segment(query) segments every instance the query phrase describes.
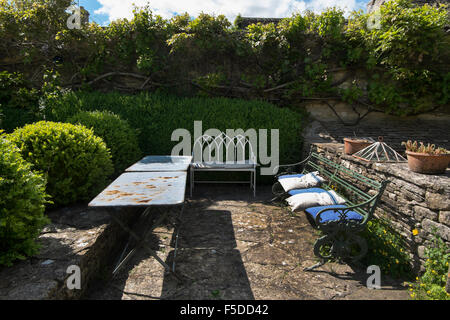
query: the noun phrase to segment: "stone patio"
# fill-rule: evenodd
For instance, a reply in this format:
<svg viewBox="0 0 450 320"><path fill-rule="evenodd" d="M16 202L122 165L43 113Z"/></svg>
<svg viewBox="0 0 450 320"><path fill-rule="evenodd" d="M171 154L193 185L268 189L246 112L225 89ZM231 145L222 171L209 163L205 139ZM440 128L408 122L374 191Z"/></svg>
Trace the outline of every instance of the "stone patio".
<svg viewBox="0 0 450 320"><path fill-rule="evenodd" d="M194 196L187 204L182 219L183 225L180 231L179 248L176 259L177 270L185 279L184 283L178 283L172 275L165 273L163 267L142 248L114 279L98 281L91 286L85 298L90 299L122 299L126 300L143 299L284 299L409 299L409 294L402 281L382 277L382 290L369 290L365 285L368 276L364 270L355 270L346 265L330 263L312 272L303 271L304 267L314 265L313 244L317 236L315 231L309 224L303 213L293 216L287 209L265 203L271 197L270 186L260 187L254 199L248 187L234 186L202 186L196 188ZM173 229L169 227L157 228L148 240L161 258L167 262L173 261Z"/></svg>

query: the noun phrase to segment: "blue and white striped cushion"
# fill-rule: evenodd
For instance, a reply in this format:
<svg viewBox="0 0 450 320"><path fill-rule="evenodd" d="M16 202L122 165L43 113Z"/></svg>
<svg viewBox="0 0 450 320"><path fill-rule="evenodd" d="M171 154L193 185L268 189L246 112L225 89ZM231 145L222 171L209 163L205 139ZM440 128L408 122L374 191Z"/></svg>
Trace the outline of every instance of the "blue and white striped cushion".
<svg viewBox="0 0 450 320"><path fill-rule="evenodd" d="M320 219L321 223L340 220L340 216L339 213L332 210L327 210L322 213ZM329 208L346 208L346 206L344 205L331 205L329 206L323 206L313 207L306 209L305 208L305 212L309 214L311 217L315 219L317 215L321 210ZM361 221L363 220L363 216L358 213L354 211L348 211L346 214L346 220L352 220Z"/></svg>

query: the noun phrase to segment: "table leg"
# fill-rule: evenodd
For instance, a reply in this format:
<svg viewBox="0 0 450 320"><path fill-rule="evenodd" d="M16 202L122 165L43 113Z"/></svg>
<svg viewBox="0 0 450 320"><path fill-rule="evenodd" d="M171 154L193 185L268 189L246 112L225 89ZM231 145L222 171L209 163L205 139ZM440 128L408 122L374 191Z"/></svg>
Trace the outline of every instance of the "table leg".
<svg viewBox="0 0 450 320"><path fill-rule="evenodd" d="M135 249L131 250L124 259L124 256L127 251L129 246L130 246L133 239L134 238L130 235L126 245L121 254L115 267L113 273L113 277L125 263L127 261L134 255ZM144 218L145 219L150 211L150 208L146 208L139 218L140 219Z"/></svg>
<svg viewBox="0 0 450 320"><path fill-rule="evenodd" d="M175 242L174 253L173 258L172 269L175 273L176 254L177 254L179 235L179 232L181 228L181 218L184 212L185 204L186 203L183 203L179 214L176 220L174 227Z"/></svg>
<svg viewBox="0 0 450 320"><path fill-rule="evenodd" d="M159 257L156 253L150 246L145 243L145 237L148 233L147 231L143 238L140 237L132 230L113 214L110 214L111 218L123 229L130 234L132 238L138 242L137 247L130 252L125 259L127 262L134 253L135 253L137 248L141 246L145 248L150 254L153 257L170 273L174 275L178 280L182 281L181 277L177 274L162 260ZM114 271L116 272L123 266L126 261L121 261ZM161 223L163 219L167 216L167 213L158 218L158 222ZM149 232L153 231L158 225L154 224Z"/></svg>

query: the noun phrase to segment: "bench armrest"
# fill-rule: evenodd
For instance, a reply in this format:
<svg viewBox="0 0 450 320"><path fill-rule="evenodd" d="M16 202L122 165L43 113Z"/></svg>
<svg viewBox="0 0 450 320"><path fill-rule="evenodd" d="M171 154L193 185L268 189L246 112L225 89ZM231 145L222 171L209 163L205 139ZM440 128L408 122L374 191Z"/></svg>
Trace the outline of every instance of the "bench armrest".
<svg viewBox="0 0 450 320"><path fill-rule="evenodd" d="M288 174L293 172L293 170L292 169L290 170L288 169L287 171L276 174L280 168L296 168L294 167L299 166L305 163L309 160L310 156L310 155L305 159L297 163L292 164L280 165L276 166L273 170L273 173L275 177L278 177L284 174Z"/></svg>
<svg viewBox="0 0 450 320"><path fill-rule="evenodd" d="M323 225L327 224L325 223L320 222L320 220L322 213L326 212L331 210L335 212L342 212L342 215L339 221L338 219L337 222L341 222L345 221L345 214L346 212L355 210L355 209L367 206L371 207L370 206L373 201L376 201L377 197L381 196L381 194L377 194L368 200L359 204L343 208L326 208L318 212L317 216L316 214L315 222L317 226ZM358 222L359 226L364 226L370 219L370 218L369 214L365 215L362 215L362 214L358 212L360 214L364 217L362 222Z"/></svg>

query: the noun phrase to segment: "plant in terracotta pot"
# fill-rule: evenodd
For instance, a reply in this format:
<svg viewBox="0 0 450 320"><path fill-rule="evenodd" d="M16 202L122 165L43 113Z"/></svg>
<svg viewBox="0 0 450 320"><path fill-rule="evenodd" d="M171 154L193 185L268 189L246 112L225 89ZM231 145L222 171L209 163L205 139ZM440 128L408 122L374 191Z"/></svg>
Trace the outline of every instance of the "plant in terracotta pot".
<svg viewBox="0 0 450 320"><path fill-rule="evenodd" d="M416 141L408 141L402 143L406 148L406 152L408 160L408 165L410 170L414 172L420 173L431 174L436 174L445 173L447 168L450 163L450 151L443 148L438 148L433 144L424 145L423 141L419 143Z"/></svg>
<svg viewBox="0 0 450 320"><path fill-rule="evenodd" d="M373 143L373 142L366 138L349 137L343 139L344 141L344 150L345 154L350 155L351 155L367 147Z"/></svg>

